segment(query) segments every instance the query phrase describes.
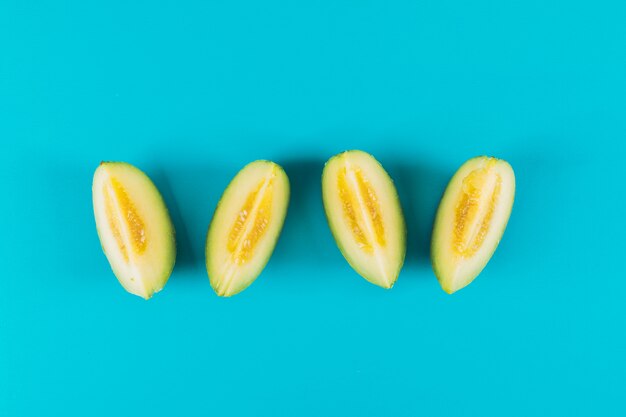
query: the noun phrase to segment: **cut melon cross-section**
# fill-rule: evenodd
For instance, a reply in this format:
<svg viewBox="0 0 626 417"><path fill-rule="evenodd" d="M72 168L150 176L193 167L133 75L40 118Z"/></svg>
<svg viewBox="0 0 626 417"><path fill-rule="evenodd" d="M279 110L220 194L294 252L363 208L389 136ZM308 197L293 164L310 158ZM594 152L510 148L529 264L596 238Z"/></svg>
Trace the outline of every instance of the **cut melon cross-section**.
<svg viewBox="0 0 626 417"><path fill-rule="evenodd" d="M503 234L511 212L515 191L515 178L511 166L505 161L490 157L476 157L464 163L451 180L439 205L432 236L431 255L434 271L443 289L448 293L452 293L468 285L481 271L487 264L495 250Z"/></svg>
<svg viewBox="0 0 626 417"><path fill-rule="evenodd" d="M211 284L216 293L221 296L231 296L242 291L252 283L262 271L273 251L283 225L289 198L289 181L283 169L278 165L269 161L255 161L244 167L231 182L225 191L214 214L207 236L206 249L206 265Z"/></svg>
<svg viewBox="0 0 626 417"><path fill-rule="evenodd" d="M346 259L356 272L372 283L390 289L396 281L403 264L406 250L406 232L403 214L395 187L390 177L380 164L370 155L364 152L353 150L336 155L326 163L322 178L323 200L328 223L339 248Z"/></svg>
<svg viewBox="0 0 626 417"><path fill-rule="evenodd" d="M118 162L103 162L97 169L94 176L92 193L96 225L101 244L115 275L126 290L131 293L147 299L162 289L169 277L173 268L176 254L174 230L168 211L159 192L150 179L142 172L130 164Z"/></svg>

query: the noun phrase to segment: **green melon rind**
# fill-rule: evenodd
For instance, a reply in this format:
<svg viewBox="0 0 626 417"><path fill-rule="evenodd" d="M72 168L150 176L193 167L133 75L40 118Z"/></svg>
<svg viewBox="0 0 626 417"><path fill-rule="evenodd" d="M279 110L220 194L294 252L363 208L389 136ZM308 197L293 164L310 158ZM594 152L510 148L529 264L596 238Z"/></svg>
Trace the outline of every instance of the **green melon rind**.
<svg viewBox="0 0 626 417"><path fill-rule="evenodd" d="M342 255L353 270L370 283L385 289L391 289L395 284L403 267L406 256L406 249L407 231L406 224L399 196L396 188L392 179L380 162L369 153L359 150L348 150L333 156L326 162L322 174L322 185L324 182L324 178L327 173L327 167L335 160L340 158L346 153L359 153L365 155L373 160L380 168L385 180L391 188L394 199L393 206L397 208L395 214L401 220L400 243L403 250L396 269L395 278L391 281L390 285L385 285L379 280L367 274L360 266L358 260L353 259L342 243L343 237L334 225L333 219L331 218L332 208L328 205L324 187L322 187L322 197L326 219L336 244Z"/></svg>
<svg viewBox="0 0 626 417"><path fill-rule="evenodd" d="M105 255L114 274L124 289L131 294L136 295L146 300L150 299L154 294L160 292L164 287L168 281L173 271L175 264L177 252L176 247L175 229L166 204L160 192L152 180L141 170L135 166L127 162L111 161L102 161L94 174L94 178L101 166L119 166L135 175L142 177L144 181L149 188L148 192L151 192L160 202L166 222L163 226L167 229L162 238L170 241L172 250L165 252L163 260L164 266L162 274L154 280L155 286L151 288L143 287L147 291L143 294L132 292L125 282L125 278L121 278L121 271L116 271L109 257L110 255L104 246L100 229L96 223L96 229L101 247ZM97 191L92 188L92 194ZM95 206L94 208L94 218L95 216Z"/></svg>
<svg viewBox="0 0 626 417"><path fill-rule="evenodd" d="M437 250L441 240L446 239L439 231L442 227L445 215L445 210L450 204L454 204L456 195L449 191L457 181L462 180L461 176L461 172L464 167L477 161L488 158L487 156L478 156L468 160L461 165L448 183L442 197L438 207L434 223L431 240L431 252L430 257L433 270L436 277L442 288L446 293L451 294L464 288L472 282L485 268L493 256L503 236L509 221L513 205L515 193L513 189L513 201L511 201L511 207L504 223L501 228L501 232L496 244L487 252L483 254L484 260L481 267L475 270L463 280L464 284L455 288L451 285L451 280L447 279L443 270L443 254L439 254ZM507 165L514 177L514 172L510 164L506 160L498 159L498 163L503 163ZM513 183L514 188L516 183Z"/></svg>
<svg viewBox="0 0 626 417"><path fill-rule="evenodd" d="M209 278L210 284L214 291L218 296L227 298L238 294L252 285L264 270L272 256L281 234L288 211L290 198L290 184L289 179L283 167L273 161L265 160L257 160L249 163L240 170L230 182L224 191L214 211L207 233L205 247L205 264ZM214 243L219 244L222 242L213 242L211 239L211 229L216 217L215 215L225 202L225 197L230 188L233 184L234 180L240 172L244 171L248 166L259 162L271 164L279 171L286 181L286 189L284 195L280 197L285 198L285 214L281 220L275 237L271 242L270 248L266 256L259 264L257 272L247 285L241 286L237 286L230 292L226 293L217 291L217 285L215 281L216 271L212 271L210 260L210 248Z"/></svg>

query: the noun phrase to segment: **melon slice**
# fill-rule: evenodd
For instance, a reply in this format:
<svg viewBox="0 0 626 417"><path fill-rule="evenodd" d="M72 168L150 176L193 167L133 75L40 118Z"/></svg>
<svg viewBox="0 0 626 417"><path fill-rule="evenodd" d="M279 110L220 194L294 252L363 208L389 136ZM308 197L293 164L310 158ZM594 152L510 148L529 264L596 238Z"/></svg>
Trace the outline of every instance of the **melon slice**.
<svg viewBox="0 0 626 417"><path fill-rule="evenodd" d="M368 153L353 149L334 156L325 165L322 177L323 202L329 226L337 244L344 257L355 271L368 281L384 288L391 288L397 280L404 261L406 250L406 228L403 214L396 189L390 177L378 161Z"/></svg>
<svg viewBox="0 0 626 417"><path fill-rule="evenodd" d="M161 195L151 180L141 171L128 163L118 162L102 162L95 172L92 191L94 212L97 230L103 250L115 275L126 290L131 293L147 299L163 288L172 272L176 257L175 232L167 209Z"/></svg>
<svg viewBox="0 0 626 417"><path fill-rule="evenodd" d="M450 181L438 208L432 236L431 251L431 258L434 271L443 289L448 293L452 293L468 285L484 268L492 256L504 232L512 209L515 192L515 177L511 166L504 160L484 156L471 159L463 164Z"/></svg>
<svg viewBox="0 0 626 417"><path fill-rule="evenodd" d="M280 166L272 162L260 160L246 165L232 180L221 197L208 230L205 253L206 257L206 266L211 285L217 295L226 297L234 295L244 290L259 276L272 254L283 225L288 205L290 190L288 177Z"/></svg>

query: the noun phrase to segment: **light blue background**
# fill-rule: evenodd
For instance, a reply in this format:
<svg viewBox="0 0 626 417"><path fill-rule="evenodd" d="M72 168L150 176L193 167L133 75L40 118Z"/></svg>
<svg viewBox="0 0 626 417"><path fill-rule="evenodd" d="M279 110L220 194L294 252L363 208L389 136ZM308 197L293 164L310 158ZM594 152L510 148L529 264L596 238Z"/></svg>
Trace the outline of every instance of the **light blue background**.
<svg viewBox="0 0 626 417"><path fill-rule="evenodd" d="M622 1L421 1L47 1L1 0L0 5L0 254L0 416L208 416L231 415L296 416L437 416L626 415L625 191L626 121L626 4ZM396 181L409 227L408 258L396 286L388 292L369 284L355 274L340 255L327 228L320 199L320 174L325 159L350 147L373 152ZM164 195L178 232L178 262L167 287L148 302L125 293L114 277L99 246L92 214L90 181L100 160L126 160L148 172ZM484 153L508 159L517 173L517 198L507 232L491 263L473 285L450 297L440 289L428 261L429 236L436 206L447 181L462 161ZM231 299L219 299L211 290L204 267L204 238L215 204L231 177L247 162L264 157L283 164L292 181L292 202L282 237L266 270L247 291Z"/></svg>

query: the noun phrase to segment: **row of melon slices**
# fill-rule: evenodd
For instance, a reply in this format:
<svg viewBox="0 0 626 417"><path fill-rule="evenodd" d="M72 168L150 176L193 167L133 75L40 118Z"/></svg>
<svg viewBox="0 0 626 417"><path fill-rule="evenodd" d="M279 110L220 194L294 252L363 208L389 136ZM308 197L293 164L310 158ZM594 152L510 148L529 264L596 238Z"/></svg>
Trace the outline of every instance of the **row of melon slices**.
<svg viewBox="0 0 626 417"><path fill-rule="evenodd" d="M331 158L324 167L322 177L323 203L330 228L340 250L353 269L371 283L387 288L392 288L404 263L406 248L406 231L404 217L396 189L390 177L378 161L368 153L356 150L343 152ZM176 255L175 232L165 204L157 188L143 172L130 164L117 162L103 162L96 170L93 183L93 203L97 229L103 249L116 276L127 291L147 299L164 287L173 269ZM212 287L219 296L232 296L247 288L259 275L273 252L287 212L290 190L288 177L280 166L270 161L255 161L245 166L233 179L221 197L208 230L206 245L206 267ZM451 180L443 196L437 213L432 236L431 257L434 271L443 289L450 294L468 285L484 268L497 246L504 231L512 208L515 190L515 178L511 166L505 161L489 157L476 157L464 163Z"/></svg>

